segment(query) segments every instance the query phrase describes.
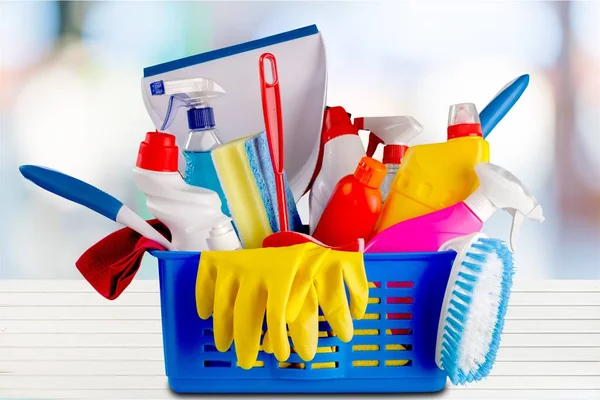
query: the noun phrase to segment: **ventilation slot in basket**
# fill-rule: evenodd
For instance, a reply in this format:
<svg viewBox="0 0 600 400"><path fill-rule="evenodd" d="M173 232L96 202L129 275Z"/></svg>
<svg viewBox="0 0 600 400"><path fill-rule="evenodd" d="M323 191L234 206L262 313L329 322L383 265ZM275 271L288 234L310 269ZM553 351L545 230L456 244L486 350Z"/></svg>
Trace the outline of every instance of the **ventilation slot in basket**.
<svg viewBox="0 0 600 400"><path fill-rule="evenodd" d="M211 368L230 368L232 365L231 361L213 360L214 361L209 360L205 360L204 363L204 367Z"/></svg>
<svg viewBox="0 0 600 400"><path fill-rule="evenodd" d="M412 324L412 305L414 301L413 295L414 283L410 281L400 281L396 282L369 282L372 297L369 298L367 312L360 324L360 329L355 329L354 333L356 340L352 347L352 367L407 367L412 366L412 337L413 333Z"/></svg>

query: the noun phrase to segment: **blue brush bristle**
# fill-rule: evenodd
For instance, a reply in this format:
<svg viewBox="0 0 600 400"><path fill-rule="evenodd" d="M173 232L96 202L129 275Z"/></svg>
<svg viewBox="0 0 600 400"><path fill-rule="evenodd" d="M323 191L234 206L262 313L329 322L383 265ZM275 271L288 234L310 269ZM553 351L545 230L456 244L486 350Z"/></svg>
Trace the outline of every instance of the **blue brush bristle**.
<svg viewBox="0 0 600 400"><path fill-rule="evenodd" d="M453 290L446 320L444 325L443 340L441 348L441 366L447 372L452 384L463 384L483 379L489 374L493 366L499 346L510 294L514 272L513 255L504 242L498 239L486 238L479 238L471 247L459 265L461 269L458 273L456 283L457 289ZM471 316L474 296L478 289L478 284L481 276L487 272L486 268L489 258L494 253L502 263L502 270L499 309L495 320L490 320L490 324L493 324L493 332L491 341L488 345L484 361L471 370L465 370L459 363L461 353L472 344L463 342L465 330Z"/></svg>

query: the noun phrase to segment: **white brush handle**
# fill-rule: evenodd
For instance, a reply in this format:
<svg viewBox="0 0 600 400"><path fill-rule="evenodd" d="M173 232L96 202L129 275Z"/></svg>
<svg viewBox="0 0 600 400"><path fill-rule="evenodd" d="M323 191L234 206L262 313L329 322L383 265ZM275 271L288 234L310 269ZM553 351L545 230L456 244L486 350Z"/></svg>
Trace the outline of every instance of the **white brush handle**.
<svg viewBox="0 0 600 400"><path fill-rule="evenodd" d="M132 229L139 234L160 244L169 250L173 251L176 250L172 244L146 221L128 207L123 204L116 217L116 221Z"/></svg>

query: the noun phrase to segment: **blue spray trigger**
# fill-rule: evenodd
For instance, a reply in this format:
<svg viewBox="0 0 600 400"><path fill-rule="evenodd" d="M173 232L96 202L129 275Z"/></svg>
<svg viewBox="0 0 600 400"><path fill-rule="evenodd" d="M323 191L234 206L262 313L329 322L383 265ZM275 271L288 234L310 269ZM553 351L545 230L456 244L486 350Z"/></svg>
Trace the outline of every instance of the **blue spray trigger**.
<svg viewBox="0 0 600 400"><path fill-rule="evenodd" d="M163 95L165 94L165 90L164 83L161 79L160 81L152 82L150 85L151 95Z"/></svg>
<svg viewBox="0 0 600 400"><path fill-rule="evenodd" d="M169 101L166 114L162 125L160 129L162 131L166 130L173 122L177 114L178 109L183 106L188 106L186 102L175 95L170 95Z"/></svg>

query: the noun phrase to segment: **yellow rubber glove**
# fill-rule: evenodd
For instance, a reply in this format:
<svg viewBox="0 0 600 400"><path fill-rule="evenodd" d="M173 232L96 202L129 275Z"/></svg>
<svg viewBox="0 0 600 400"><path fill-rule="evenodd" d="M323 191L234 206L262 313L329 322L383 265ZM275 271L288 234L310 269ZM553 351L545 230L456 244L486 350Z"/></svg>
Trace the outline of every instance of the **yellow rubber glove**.
<svg viewBox="0 0 600 400"><path fill-rule="evenodd" d="M352 318L361 319L365 314L368 301L368 283L364 267L363 254L359 252L348 252L322 248L327 255L322 260L322 265L306 264L301 265L293 285L290 298L288 302L290 310L300 310L297 315L291 312L287 314L289 330L296 353L305 361L309 361L313 359L316 352L318 341L318 306L320 306L327 321L336 335L344 342L349 342L353 336L353 327ZM270 328L263 340L263 349L270 354L274 350L271 343L272 338ZM350 308L346 295L345 284L350 295Z"/></svg>
<svg viewBox="0 0 600 400"><path fill-rule="evenodd" d="M302 304L298 302L287 304L292 288L301 293L307 293L311 284L310 280L297 281L297 273L303 265L321 265L321 259L328 253L321 247L311 242L295 246L278 248L266 248L235 251L205 251L201 255L196 285L196 301L198 314L203 320L213 315L213 326L215 346L221 352L227 351L234 340L238 364L245 369L251 368L256 362L260 344L260 339L265 312L268 329L271 333L271 348L278 360L285 361L289 356L290 350L286 326L286 315L299 315Z"/></svg>

